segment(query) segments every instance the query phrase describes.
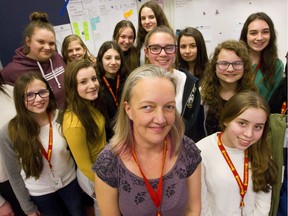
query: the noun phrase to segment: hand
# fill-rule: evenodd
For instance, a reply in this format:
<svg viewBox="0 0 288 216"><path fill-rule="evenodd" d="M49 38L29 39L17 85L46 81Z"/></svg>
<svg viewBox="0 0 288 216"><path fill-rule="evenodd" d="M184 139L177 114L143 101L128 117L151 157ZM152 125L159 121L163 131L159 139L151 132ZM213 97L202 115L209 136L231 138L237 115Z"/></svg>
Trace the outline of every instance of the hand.
<svg viewBox="0 0 288 216"><path fill-rule="evenodd" d="M2 206L0 206L0 216L14 216L14 213L12 208L10 204L9 205L9 201L8 203L6 200Z"/></svg>

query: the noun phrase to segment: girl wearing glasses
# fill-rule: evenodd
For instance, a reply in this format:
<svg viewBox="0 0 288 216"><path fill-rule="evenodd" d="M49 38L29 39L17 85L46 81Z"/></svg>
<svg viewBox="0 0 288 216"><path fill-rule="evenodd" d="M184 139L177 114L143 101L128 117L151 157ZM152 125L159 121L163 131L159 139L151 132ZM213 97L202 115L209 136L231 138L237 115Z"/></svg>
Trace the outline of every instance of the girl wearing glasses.
<svg viewBox="0 0 288 216"><path fill-rule="evenodd" d="M258 89L260 94L268 101L280 83L283 77L284 65L280 59L278 59L276 42L277 42L275 29L272 21L270 17L266 14L262 12L258 12L250 15L245 22L240 36L240 40L244 42L248 48L249 54L252 61L253 72L252 76L255 84Z"/></svg>
<svg viewBox="0 0 288 216"><path fill-rule="evenodd" d="M15 194L24 212L29 216L46 215L62 215L61 211L62 207L57 197L60 197L62 201L71 215L84 216L85 212L81 205L81 190L76 179L75 164L69 150L67 150L67 144L59 129L60 125L56 120L59 112L56 108L56 101L46 80L40 74L32 73L26 73L17 80L14 86L14 101L16 109L16 115L7 125L3 127L0 133L1 140L0 151L9 180Z"/></svg>
<svg viewBox="0 0 288 216"><path fill-rule="evenodd" d="M203 139L196 144L201 151L202 161L202 182L201 186L202 200L202 210L201 215L210 216L237 215L246 216L268 216L271 203L272 186L276 181L277 167L272 159L270 142L268 142L269 114L269 108L266 102L261 96L254 92L250 91L246 91L235 94L226 104L222 112L220 120L221 132L219 131Z"/></svg>
<svg viewBox="0 0 288 216"><path fill-rule="evenodd" d="M209 135L218 131L219 131L219 119L225 103L235 94L244 90L250 90L255 91L256 89L252 80L251 62L250 57L244 43L233 40L228 40L218 45L215 49L214 54L207 66L204 73L205 75L201 83L201 94L204 112L204 127L206 135Z"/></svg>
<svg viewBox="0 0 288 216"><path fill-rule="evenodd" d="M178 79L176 98L176 103L177 111L180 113L184 120L185 126L185 135L186 135L196 141L204 137L203 126L202 128L197 125L199 125L198 121L200 105L200 94L198 88L198 79L190 73L186 72L182 72L178 70L173 68L174 63L176 56L176 37L172 29L165 26L159 26L150 31L147 35L145 41L145 47L144 51L146 56L148 60L151 64L156 65L172 73Z"/></svg>

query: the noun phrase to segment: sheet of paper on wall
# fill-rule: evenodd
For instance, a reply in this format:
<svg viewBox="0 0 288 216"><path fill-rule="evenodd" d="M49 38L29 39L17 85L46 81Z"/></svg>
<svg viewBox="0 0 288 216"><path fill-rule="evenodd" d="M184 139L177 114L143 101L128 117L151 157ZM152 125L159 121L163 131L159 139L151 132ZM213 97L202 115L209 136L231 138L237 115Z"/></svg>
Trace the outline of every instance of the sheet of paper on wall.
<svg viewBox="0 0 288 216"><path fill-rule="evenodd" d="M115 25L120 21L124 19L130 20L134 25L137 30L138 25L137 20L138 16L136 0L112 0L108 1L90 0L70 0L69 4L67 5L67 9L73 33L78 35L81 37L91 53L96 56L101 45L104 41L112 40L112 37Z"/></svg>
<svg viewBox="0 0 288 216"><path fill-rule="evenodd" d="M68 24L58 25L59 26L54 26L54 28L56 35L56 44L58 53L61 54L61 50L62 44L63 41L66 36L72 34L72 31L71 26L68 22Z"/></svg>
<svg viewBox="0 0 288 216"><path fill-rule="evenodd" d="M203 36L205 41L208 42L210 42L212 38L212 27L210 26L196 26L197 29L201 32Z"/></svg>

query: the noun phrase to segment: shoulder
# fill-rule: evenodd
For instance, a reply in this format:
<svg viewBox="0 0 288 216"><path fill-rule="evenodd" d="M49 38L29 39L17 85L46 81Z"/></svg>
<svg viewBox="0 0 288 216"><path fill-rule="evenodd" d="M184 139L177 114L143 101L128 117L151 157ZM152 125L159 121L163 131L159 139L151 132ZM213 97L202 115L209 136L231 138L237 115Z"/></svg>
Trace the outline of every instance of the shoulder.
<svg viewBox="0 0 288 216"><path fill-rule="evenodd" d="M53 62L53 64L57 64L54 66L63 66L64 68L65 64L65 63L61 55L57 52L56 51L54 55L53 55L51 59Z"/></svg>
<svg viewBox="0 0 288 216"><path fill-rule="evenodd" d="M118 164L119 159L117 155L116 157L110 150L110 145L108 144L100 153L97 158L97 159L92 168L93 172L97 174L98 177L112 187L117 187L118 183L117 178L117 171L119 167L119 162Z"/></svg>
<svg viewBox="0 0 288 216"><path fill-rule="evenodd" d="M189 173L188 175L192 174L199 164L201 163L202 159L200 153L200 151L195 144L193 140L186 136L184 136L182 140L180 151L180 161L181 161L185 164L187 172Z"/></svg>
<svg viewBox="0 0 288 216"><path fill-rule="evenodd" d="M207 136L199 141L199 142L196 143L196 146L201 150L201 154L204 154L202 153L208 151L212 149L212 146L216 146L214 145L217 144L218 136L218 132L212 134L208 136Z"/></svg>
<svg viewBox="0 0 288 216"><path fill-rule="evenodd" d="M70 110L66 110L63 117L63 129L71 127L78 127L82 126L82 125L77 115L71 111Z"/></svg>

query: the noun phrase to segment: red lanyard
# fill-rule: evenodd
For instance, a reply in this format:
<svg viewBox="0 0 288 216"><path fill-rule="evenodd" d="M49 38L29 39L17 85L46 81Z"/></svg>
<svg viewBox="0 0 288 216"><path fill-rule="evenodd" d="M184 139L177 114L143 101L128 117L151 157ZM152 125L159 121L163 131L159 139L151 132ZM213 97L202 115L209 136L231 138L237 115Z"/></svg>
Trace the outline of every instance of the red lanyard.
<svg viewBox="0 0 288 216"><path fill-rule="evenodd" d="M285 100L282 104L281 110L281 114L285 114L287 110L287 103Z"/></svg>
<svg viewBox="0 0 288 216"><path fill-rule="evenodd" d="M258 70L259 70L261 66L260 61L259 62L255 68L253 72L253 82L255 78Z"/></svg>
<svg viewBox="0 0 288 216"><path fill-rule="evenodd" d="M145 183L146 187L153 202L157 209L157 216L161 216L161 212L160 207L162 199L162 186L163 182L162 180L164 167L165 165L166 154L167 148L167 142L165 139L164 143L163 152L162 164L162 168L159 182L157 188L157 192L154 191L148 180L144 174L141 168L135 152L135 150L133 150L132 154L133 158L137 165L140 171Z"/></svg>
<svg viewBox="0 0 288 216"><path fill-rule="evenodd" d="M42 155L45 157L49 164L50 169L52 170L52 164L50 163L51 159L52 152L53 142L53 129L51 120L51 116L50 113L46 113L48 114L49 122L49 138L48 145L48 149L47 153L42 145L41 144L42 150Z"/></svg>
<svg viewBox="0 0 288 216"><path fill-rule="evenodd" d="M105 76L103 76L103 79L106 86L110 92L112 96L117 107L118 107L119 104L118 99L118 92L120 85L120 76L118 73L117 77L116 90L116 94L114 94L113 90Z"/></svg>
<svg viewBox="0 0 288 216"><path fill-rule="evenodd" d="M238 184L240 190L241 200L240 204L240 208L242 208L245 206L244 203L244 197L247 191L248 183L248 163L249 165L248 156L248 152L247 148L245 151L244 160L244 182L242 182L240 177L227 152L222 143L221 138L222 134L221 132L218 136L218 146L221 152L234 176L236 181Z"/></svg>

